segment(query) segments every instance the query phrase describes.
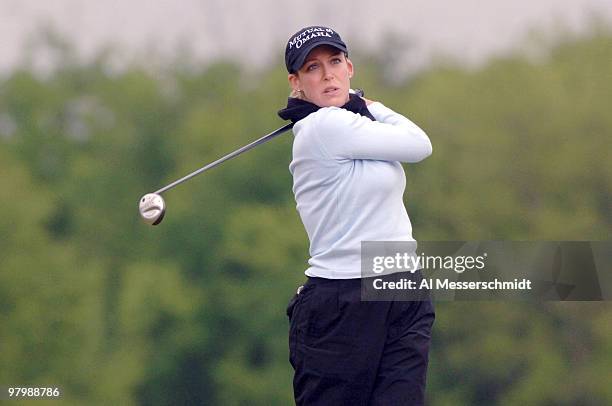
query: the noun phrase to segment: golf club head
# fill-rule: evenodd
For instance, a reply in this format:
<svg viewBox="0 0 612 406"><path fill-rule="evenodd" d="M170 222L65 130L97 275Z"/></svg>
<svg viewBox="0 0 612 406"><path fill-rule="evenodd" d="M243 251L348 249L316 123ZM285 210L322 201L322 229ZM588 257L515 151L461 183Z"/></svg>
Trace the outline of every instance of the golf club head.
<svg viewBox="0 0 612 406"><path fill-rule="evenodd" d="M150 193L145 195L140 199L139 204L139 209L140 215L144 222L151 225L158 225L163 220L165 213L166 206L163 198L158 194Z"/></svg>

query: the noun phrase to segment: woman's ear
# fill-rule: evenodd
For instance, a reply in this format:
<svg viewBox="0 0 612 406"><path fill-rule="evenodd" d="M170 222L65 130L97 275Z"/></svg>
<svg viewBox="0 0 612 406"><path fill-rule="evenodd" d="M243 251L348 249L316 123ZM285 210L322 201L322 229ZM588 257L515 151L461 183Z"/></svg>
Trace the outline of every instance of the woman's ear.
<svg viewBox="0 0 612 406"><path fill-rule="evenodd" d="M292 73L288 75L288 80L291 86L294 91L298 92L302 90L300 87L300 82L299 78L296 74Z"/></svg>
<svg viewBox="0 0 612 406"><path fill-rule="evenodd" d="M348 70L348 74L349 78L352 78L354 74L354 68L351 60L347 58L346 59Z"/></svg>

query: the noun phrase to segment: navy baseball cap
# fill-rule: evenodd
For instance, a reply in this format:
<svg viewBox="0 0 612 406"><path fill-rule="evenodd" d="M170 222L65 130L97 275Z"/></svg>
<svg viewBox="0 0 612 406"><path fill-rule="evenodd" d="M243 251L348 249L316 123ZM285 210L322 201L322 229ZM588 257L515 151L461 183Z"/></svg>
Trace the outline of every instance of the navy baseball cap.
<svg viewBox="0 0 612 406"><path fill-rule="evenodd" d="M330 28L319 26L310 26L300 30L290 37L287 43L285 53L285 61L287 69L289 73L295 73L301 68L305 61L308 54L316 47L322 45L329 45L334 47L345 53L348 53L347 46L342 40L339 34Z"/></svg>

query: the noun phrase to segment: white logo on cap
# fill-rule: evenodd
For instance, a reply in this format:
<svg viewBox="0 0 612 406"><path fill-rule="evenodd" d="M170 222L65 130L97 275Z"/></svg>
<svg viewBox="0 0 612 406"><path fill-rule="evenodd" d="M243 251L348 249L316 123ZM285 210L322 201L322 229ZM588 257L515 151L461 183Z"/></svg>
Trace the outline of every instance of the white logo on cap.
<svg viewBox="0 0 612 406"><path fill-rule="evenodd" d="M331 37L334 32L332 29L320 27L313 27L305 30L291 39L289 42L289 47L290 49L294 46L299 49L302 45L310 40L310 39L318 37Z"/></svg>

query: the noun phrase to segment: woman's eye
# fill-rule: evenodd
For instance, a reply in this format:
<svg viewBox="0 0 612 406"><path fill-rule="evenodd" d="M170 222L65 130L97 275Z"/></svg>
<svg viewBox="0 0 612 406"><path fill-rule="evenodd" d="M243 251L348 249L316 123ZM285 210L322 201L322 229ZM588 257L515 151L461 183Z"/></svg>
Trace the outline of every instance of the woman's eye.
<svg viewBox="0 0 612 406"><path fill-rule="evenodd" d="M317 66L317 64L312 64L307 67L307 71L309 71L314 70Z"/></svg>
<svg viewBox="0 0 612 406"><path fill-rule="evenodd" d="M336 64L341 62L341 59L339 58L334 58L333 60L332 58L332 63Z"/></svg>

